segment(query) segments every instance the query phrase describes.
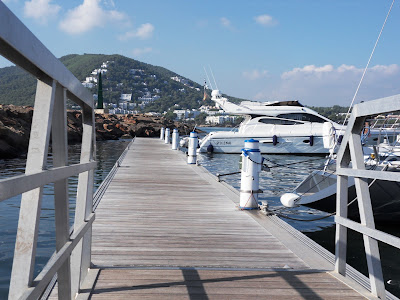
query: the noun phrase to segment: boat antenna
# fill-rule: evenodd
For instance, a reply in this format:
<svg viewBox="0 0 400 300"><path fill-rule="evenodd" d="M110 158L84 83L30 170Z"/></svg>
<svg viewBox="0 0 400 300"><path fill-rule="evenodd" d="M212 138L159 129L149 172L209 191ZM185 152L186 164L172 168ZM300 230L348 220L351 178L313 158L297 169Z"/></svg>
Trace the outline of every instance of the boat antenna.
<svg viewBox="0 0 400 300"><path fill-rule="evenodd" d="M209 64L209 68L211 72L211 76L212 75L217 91L218 89L218 88L214 75L210 66Z"/></svg>
<svg viewBox="0 0 400 300"><path fill-rule="evenodd" d="M385 19L378 36L367 63L365 67L359 83L356 90L351 103L349 107L349 109L344 120L343 125L345 125L349 117L350 112L352 108L359 90L362 83L367 70L378 43L382 34L383 30L385 26L391 11L394 4L395 0L393 0ZM337 144L337 138L334 145L332 149L330 156L331 158L333 155L333 151ZM339 132L338 136L340 136L343 130L343 128L341 128Z"/></svg>
<svg viewBox="0 0 400 300"><path fill-rule="evenodd" d="M207 72L205 67L203 65L203 68L205 72L207 79L207 80L209 83L212 90L213 90L212 84L210 80Z"/></svg>

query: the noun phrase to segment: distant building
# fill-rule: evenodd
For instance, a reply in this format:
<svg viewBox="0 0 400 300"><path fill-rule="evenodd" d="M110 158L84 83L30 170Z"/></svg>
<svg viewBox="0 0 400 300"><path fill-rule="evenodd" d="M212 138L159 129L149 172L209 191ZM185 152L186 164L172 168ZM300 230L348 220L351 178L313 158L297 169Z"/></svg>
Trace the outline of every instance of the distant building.
<svg viewBox="0 0 400 300"><path fill-rule="evenodd" d="M177 116L177 120L185 120L192 119L199 115L200 113L200 111L196 110L192 110L186 109L188 110L174 110L173 113L175 113Z"/></svg>
<svg viewBox="0 0 400 300"><path fill-rule="evenodd" d="M94 84L90 82L82 82L82 85L87 88L93 88L94 86Z"/></svg>
<svg viewBox="0 0 400 300"><path fill-rule="evenodd" d="M177 76L171 77L172 80L179 82L186 85L189 83L188 80Z"/></svg>
<svg viewBox="0 0 400 300"><path fill-rule="evenodd" d="M237 117L235 116L223 116L219 115L221 116L207 116L205 120L206 123L212 125L219 125L224 124L228 122L233 122L235 121Z"/></svg>
<svg viewBox="0 0 400 300"><path fill-rule="evenodd" d="M121 94L120 99L120 100L125 101L131 101L132 99L132 94Z"/></svg>

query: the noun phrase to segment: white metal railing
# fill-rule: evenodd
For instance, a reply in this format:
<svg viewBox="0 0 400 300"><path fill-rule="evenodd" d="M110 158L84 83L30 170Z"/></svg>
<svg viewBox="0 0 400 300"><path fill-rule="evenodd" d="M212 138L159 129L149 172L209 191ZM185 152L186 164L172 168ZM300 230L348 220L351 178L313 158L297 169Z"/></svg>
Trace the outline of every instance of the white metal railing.
<svg viewBox="0 0 400 300"><path fill-rule="evenodd" d="M373 295L382 299L386 299L386 294L378 245L378 241L380 241L400 249L400 238L391 235L375 229L375 221L373 215L373 211L368 183L368 179L375 179L400 182L400 173L394 172L384 172L369 170L365 170L363 154L360 135L361 135L365 120L368 116L393 112L400 110L400 95L388 97L358 104L354 106L343 141L337 155L337 212L335 217L336 227L335 266L335 271L345 276L346 265L347 233L348 228L360 233L363 235L364 245L367 261L371 290ZM354 177L360 216L360 223L348 219L348 177ZM351 161L352 167L349 167Z"/></svg>
<svg viewBox="0 0 400 300"><path fill-rule="evenodd" d="M0 201L22 193L16 241L9 293L9 299L36 299L41 295L52 278L57 272L58 280L59 299L72 299L78 293L80 286L88 271L91 259L91 228L95 217L92 209L93 189L93 171L96 165L94 160L95 144L93 99L90 93L70 71L41 43L4 4L0 1L0 54L37 78L37 88L26 164L25 175L0 180ZM37 277L33 279L43 185L54 182L56 253ZM68 98L82 107L83 131L80 164L68 165L66 102ZM74 225L74 232L70 235L68 204L68 177L79 174ZM48 150L50 135L52 139L53 168L47 169Z"/></svg>

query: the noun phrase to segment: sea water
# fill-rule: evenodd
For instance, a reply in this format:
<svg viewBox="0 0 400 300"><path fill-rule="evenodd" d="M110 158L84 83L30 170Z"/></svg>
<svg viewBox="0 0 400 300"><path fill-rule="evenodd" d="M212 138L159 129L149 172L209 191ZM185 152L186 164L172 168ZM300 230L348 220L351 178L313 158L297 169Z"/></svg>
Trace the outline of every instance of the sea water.
<svg viewBox="0 0 400 300"><path fill-rule="evenodd" d="M18 222L21 196L16 196L0 203L0 299L6 299L8 293ZM38 239L38 245L35 263L35 277L47 262L55 250L54 196L53 184L49 184L44 187ZM121 140L117 141L101 141L97 142L96 160L98 162L94 177L95 189L100 185L128 144L131 140ZM26 159L22 158L16 159L0 160L0 179L23 174L25 170ZM72 225L75 206L76 191L78 176L74 176L69 179L69 194L70 216L70 222ZM79 163L80 145L71 145L68 150L68 158L70 164ZM51 151L49 161L51 164Z"/></svg>

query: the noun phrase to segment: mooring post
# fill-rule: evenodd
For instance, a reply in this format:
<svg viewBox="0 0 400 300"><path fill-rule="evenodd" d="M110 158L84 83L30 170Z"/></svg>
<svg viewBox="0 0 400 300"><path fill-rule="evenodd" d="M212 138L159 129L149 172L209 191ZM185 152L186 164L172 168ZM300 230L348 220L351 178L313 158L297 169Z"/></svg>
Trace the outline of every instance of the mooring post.
<svg viewBox="0 0 400 300"><path fill-rule="evenodd" d="M165 133L165 144L169 144L170 142L170 129L168 128L166 128Z"/></svg>
<svg viewBox="0 0 400 300"><path fill-rule="evenodd" d="M189 140L188 145L188 164L196 164L196 160L197 158L196 153L198 142L198 140L197 133L193 131L194 132L190 132Z"/></svg>
<svg viewBox="0 0 400 300"><path fill-rule="evenodd" d="M262 159L261 154L259 148L259 140L249 139L251 140L245 140L244 148L242 150L242 163L241 178L240 201L240 209L258 209L258 194L262 192L259 188L259 174L261 171Z"/></svg>
<svg viewBox="0 0 400 300"><path fill-rule="evenodd" d="M160 131L160 140L164 140L165 129L163 126Z"/></svg>
<svg viewBox="0 0 400 300"><path fill-rule="evenodd" d="M176 150L178 149L179 139L179 134L178 129L173 129L172 138L172 150Z"/></svg>

